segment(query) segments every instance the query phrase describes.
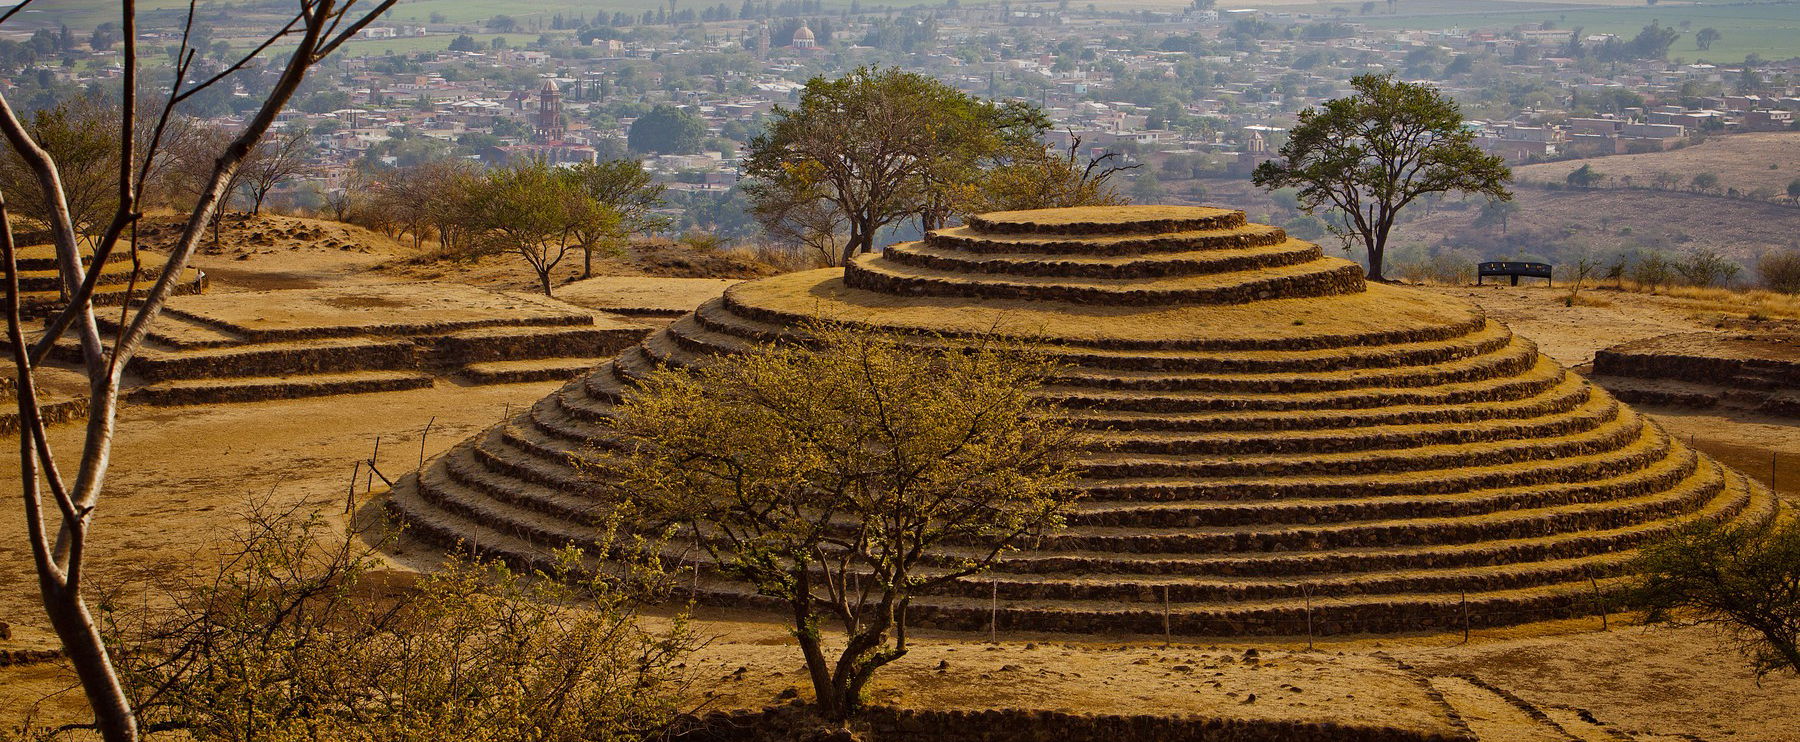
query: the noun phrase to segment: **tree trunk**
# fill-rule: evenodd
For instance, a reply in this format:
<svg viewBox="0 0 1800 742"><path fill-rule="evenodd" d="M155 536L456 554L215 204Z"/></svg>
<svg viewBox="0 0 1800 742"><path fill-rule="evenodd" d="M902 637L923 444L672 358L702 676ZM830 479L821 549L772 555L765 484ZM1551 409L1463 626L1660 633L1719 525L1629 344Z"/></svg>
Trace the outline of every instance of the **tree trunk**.
<svg viewBox="0 0 1800 742"><path fill-rule="evenodd" d="M537 271L541 290L548 297L552 297L552 292L550 270L547 268L542 270Z"/></svg>
<svg viewBox="0 0 1800 742"><path fill-rule="evenodd" d="M811 576L803 569L797 574L795 597L789 601L793 614L795 636L802 649L820 713L827 718L838 718L842 713L841 700L833 683L829 666L820 643L817 622L810 609L810 590Z"/></svg>
<svg viewBox="0 0 1800 742"><path fill-rule="evenodd" d="M850 238L846 244L843 253L843 264L848 265L855 256L872 250L873 232L873 225L860 221L852 221Z"/></svg>
<svg viewBox="0 0 1800 742"><path fill-rule="evenodd" d="M1783 657L1788 664L1788 669L1793 672L1800 673L1800 646L1793 641L1771 632L1765 631L1765 636L1779 655Z"/></svg>
<svg viewBox="0 0 1800 742"><path fill-rule="evenodd" d="M96 728L107 742L135 742L138 738L136 719L130 708L125 692L113 668L101 636L80 594L49 580L40 572L43 604L54 629L79 678L93 712Z"/></svg>
<svg viewBox="0 0 1800 742"><path fill-rule="evenodd" d="M592 261L593 249L591 244L583 243L582 247L584 261L582 278L586 279L592 277Z"/></svg>

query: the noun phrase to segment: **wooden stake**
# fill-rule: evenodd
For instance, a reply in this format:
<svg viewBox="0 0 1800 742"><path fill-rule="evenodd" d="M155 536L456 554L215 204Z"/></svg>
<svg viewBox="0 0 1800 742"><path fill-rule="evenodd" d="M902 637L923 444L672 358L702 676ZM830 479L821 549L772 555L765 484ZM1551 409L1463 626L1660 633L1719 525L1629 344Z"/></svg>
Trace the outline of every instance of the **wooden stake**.
<svg viewBox="0 0 1800 742"><path fill-rule="evenodd" d="M1469 641L1470 635L1470 626L1466 588L1461 593L1461 612L1463 623L1463 636L1462 643L1465 644Z"/></svg>
<svg viewBox="0 0 1800 742"><path fill-rule="evenodd" d="M990 643L997 643L997 578L991 581L992 592L990 602Z"/></svg>
<svg viewBox="0 0 1800 742"><path fill-rule="evenodd" d="M371 456L368 461L370 469L365 482L365 493L372 491L372 484L374 476L374 471L378 457L381 435L376 435L374 442L374 448Z"/></svg>
<svg viewBox="0 0 1800 742"><path fill-rule="evenodd" d="M355 485L361 471L361 462L357 460L353 469L353 473L349 485L344 513L348 514L352 512L354 508L355 498Z"/></svg>
<svg viewBox="0 0 1800 742"><path fill-rule="evenodd" d="M428 436L431 429L435 422L435 415L428 422L422 431L420 441L419 468L422 469L424 463Z"/></svg>
<svg viewBox="0 0 1800 742"><path fill-rule="evenodd" d="M1771 451L1770 489L1773 491L1777 489L1777 462L1778 452Z"/></svg>
<svg viewBox="0 0 1800 742"><path fill-rule="evenodd" d="M1590 583L1593 589L1596 605L1602 619L1603 631L1609 631L1609 622L1608 611L1601 592L1597 584L1597 580L1590 574Z"/></svg>
<svg viewBox="0 0 1800 742"><path fill-rule="evenodd" d="M1163 626L1165 637L1165 646L1172 644L1172 636L1170 598L1170 587L1166 582L1163 591Z"/></svg>
<svg viewBox="0 0 1800 742"><path fill-rule="evenodd" d="M1307 633L1308 642L1307 648L1310 652L1314 647L1314 628L1310 602L1311 588L1310 584L1303 584L1302 588L1305 606Z"/></svg>

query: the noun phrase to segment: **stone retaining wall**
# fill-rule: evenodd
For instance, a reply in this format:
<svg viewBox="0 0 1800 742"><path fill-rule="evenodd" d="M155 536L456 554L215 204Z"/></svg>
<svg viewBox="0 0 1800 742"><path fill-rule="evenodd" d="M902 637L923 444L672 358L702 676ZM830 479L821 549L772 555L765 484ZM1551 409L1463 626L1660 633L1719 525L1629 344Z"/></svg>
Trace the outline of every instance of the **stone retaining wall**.
<svg viewBox="0 0 1800 742"><path fill-rule="evenodd" d="M864 731L861 738L873 742L904 740L911 742L1238 742L1474 742L1473 736L1345 725L1322 721L1181 717L1149 715L1074 714L1050 711L1008 710L920 710L879 706L866 709L856 722ZM684 719L673 738L686 742L785 742L808 739L808 733L822 728L802 707L789 706L753 711L722 712ZM819 737L823 739L852 739L848 737Z"/></svg>

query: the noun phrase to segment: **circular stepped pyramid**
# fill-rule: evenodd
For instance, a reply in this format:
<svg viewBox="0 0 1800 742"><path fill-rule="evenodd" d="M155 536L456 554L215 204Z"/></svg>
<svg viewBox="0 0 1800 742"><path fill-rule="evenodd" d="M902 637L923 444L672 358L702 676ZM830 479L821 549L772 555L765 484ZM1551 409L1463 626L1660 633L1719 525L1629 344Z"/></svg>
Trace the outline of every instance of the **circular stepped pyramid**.
<svg viewBox="0 0 1800 742"><path fill-rule="evenodd" d="M1245 224L1242 212L1206 208L1117 207L992 214L856 260L844 270L809 271L742 283L510 420L453 449L396 488L388 505L419 534L450 544L520 560L540 560L553 546L591 544L605 501L571 463L605 441L612 406L658 364L688 365L792 336L808 318L820 317L939 340L1000 334L1033 343L1066 362L1066 371L1043 392L1101 443L1083 459L1082 500L1068 527L980 576L913 601L913 621L945 628L1043 630L1094 633L1162 633L1190 635L1378 632L1515 623L1592 612L1592 582L1620 576L1635 547L1692 518L1766 522L1778 508L1767 490L1692 450L1462 301L1364 281L1359 269L1273 227ZM699 583L702 601L757 604L744 587L716 577Z"/></svg>

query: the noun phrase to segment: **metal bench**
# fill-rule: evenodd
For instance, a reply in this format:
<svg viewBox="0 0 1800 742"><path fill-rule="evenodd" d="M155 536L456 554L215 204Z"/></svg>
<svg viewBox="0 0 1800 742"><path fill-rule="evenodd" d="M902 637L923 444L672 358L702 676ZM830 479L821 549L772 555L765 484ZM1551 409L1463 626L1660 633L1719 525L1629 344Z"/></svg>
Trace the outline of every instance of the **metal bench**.
<svg viewBox="0 0 1800 742"><path fill-rule="evenodd" d="M1478 285L1481 285L1483 278L1491 276L1511 276L1511 285L1518 286L1520 277L1541 278L1546 280L1548 285L1552 285L1552 265L1548 263L1504 261L1483 262L1478 265Z"/></svg>

